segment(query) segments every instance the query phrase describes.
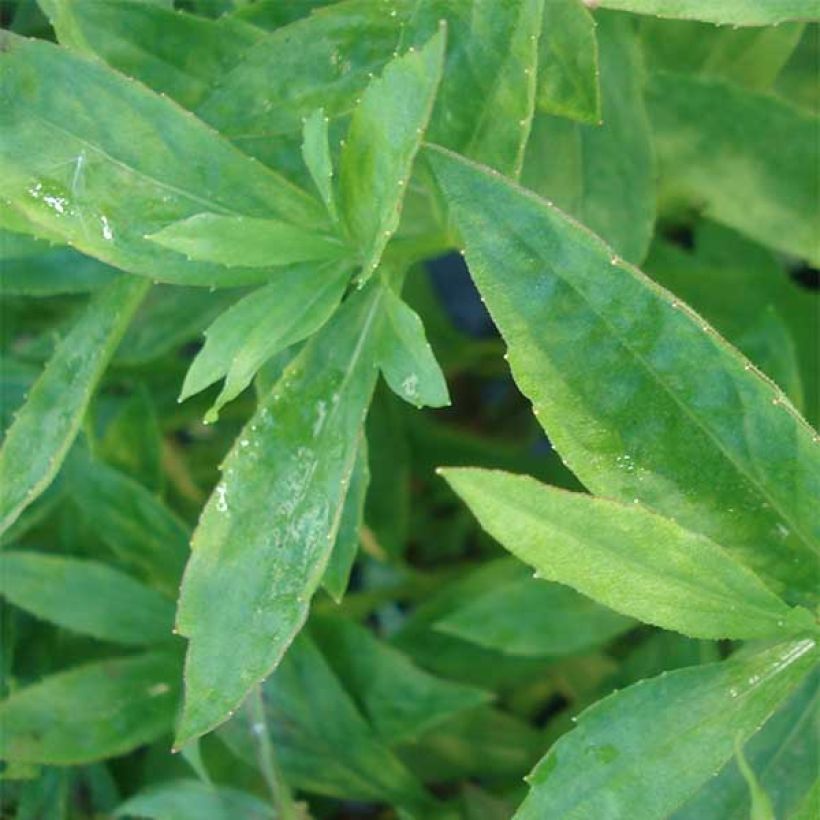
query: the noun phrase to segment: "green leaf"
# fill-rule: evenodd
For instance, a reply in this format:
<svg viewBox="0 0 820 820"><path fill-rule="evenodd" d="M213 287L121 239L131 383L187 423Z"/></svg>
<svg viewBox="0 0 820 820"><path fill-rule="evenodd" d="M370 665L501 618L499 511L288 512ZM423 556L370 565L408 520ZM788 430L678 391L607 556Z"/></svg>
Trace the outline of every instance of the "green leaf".
<svg viewBox="0 0 820 820"><path fill-rule="evenodd" d="M817 778L813 785L795 812L789 816L789 820L815 820L820 809L820 778Z"/></svg>
<svg viewBox="0 0 820 820"><path fill-rule="evenodd" d="M69 464L69 490L72 502L85 520L106 543L119 560L128 568L132 568L159 590L175 598L184 565L189 553L187 527L155 495L131 478L115 469L76 450Z"/></svg>
<svg viewBox="0 0 820 820"><path fill-rule="evenodd" d="M110 282L117 276L118 272L84 255L67 248L54 248L49 243L20 234L0 230L0 291L3 295L52 296L58 294L92 291Z"/></svg>
<svg viewBox="0 0 820 820"><path fill-rule="evenodd" d="M666 817L732 757L735 738L748 739L799 683L814 659L814 641L805 640L784 644L714 664L676 671L638 684L602 700L582 714L575 729L560 739L529 777L531 792L515 816L521 820L549 817L576 818L600 817L645 820Z"/></svg>
<svg viewBox="0 0 820 820"><path fill-rule="evenodd" d="M341 213L346 226L362 257L363 279L369 278L378 265L387 242L398 226L402 202L414 160L431 113L443 66L445 36L442 28L418 53L414 50L390 62L379 78L369 84L353 113L339 161L339 188Z"/></svg>
<svg viewBox="0 0 820 820"><path fill-rule="evenodd" d="M541 112L595 124L601 119L601 108L599 82L598 51L594 20L580 0L546 0L538 54L538 81L536 105Z"/></svg>
<svg viewBox="0 0 820 820"><path fill-rule="evenodd" d="M310 622L311 634L338 677L382 740L389 745L409 742L422 736L439 724L456 714L485 704L491 697L487 691L437 678L413 664L411 660L394 648L380 641L367 629L343 618L315 617Z"/></svg>
<svg viewBox="0 0 820 820"><path fill-rule="evenodd" d="M817 6L815 0L778 0L774 3L769 0L721 0L717 3L712 0L601 0L595 4L608 8L672 18L700 20L720 24L753 25L769 25L797 19L813 20L817 18Z"/></svg>
<svg viewBox="0 0 820 820"><path fill-rule="evenodd" d="M775 817L784 818L791 816L817 775L818 759L817 737L820 730L820 713L818 709L818 685L820 677L816 668L755 736L745 746L745 756L759 778L760 785L771 798ZM748 820L750 813L750 789L739 769L737 760L727 764L718 777L712 779L674 815L674 820L700 820L705 817L718 817L727 820Z"/></svg>
<svg viewBox="0 0 820 820"><path fill-rule="evenodd" d="M813 170L818 166L817 118L767 94L755 94L717 79L666 72L653 73L648 88L648 104L655 135L661 183L661 195L668 209L683 204L693 206L709 217L776 249L805 258L814 265L820 264L816 227L820 218L820 200L816 195Z"/></svg>
<svg viewBox="0 0 820 820"><path fill-rule="evenodd" d="M311 596L320 582L332 550L358 448L359 435L375 381L375 325L381 301L381 289L373 286L352 296L291 363L243 431L223 464L222 478L201 515L183 585L178 615L178 629L190 639L186 669L186 702L178 734L179 745L225 721L251 687L270 673L305 620Z"/></svg>
<svg viewBox="0 0 820 820"><path fill-rule="evenodd" d="M769 797L761 787L756 775L749 765L744 755L741 744L736 743L736 757L738 766L748 785L751 798L750 820L776 820Z"/></svg>
<svg viewBox="0 0 820 820"><path fill-rule="evenodd" d="M99 562L31 552L2 552L0 556L0 593L14 604L41 618L66 628L103 640L136 645L164 642L170 639L174 612L173 605L165 598L126 575Z"/></svg>
<svg viewBox="0 0 820 820"><path fill-rule="evenodd" d="M429 344L420 317L388 288L385 293L384 312L385 319L379 344L379 365L388 384L397 395L417 407L427 406L440 407L451 404L445 378Z"/></svg>
<svg viewBox="0 0 820 820"><path fill-rule="evenodd" d="M177 705L179 666L175 655L155 652L126 658L93 662L47 677L38 683L19 690L0 704L0 720L4 728L0 742L0 759L39 764L75 765L123 754L170 731Z"/></svg>
<svg viewBox="0 0 820 820"><path fill-rule="evenodd" d="M334 264L319 266L302 266L278 273L269 284L250 293L223 313L205 332L206 341L187 372L180 395L181 401L197 393L225 376L225 385L206 416L207 421L214 421L223 405L237 396L249 385L259 368L275 354L312 334L327 321L339 304L349 278L349 266Z"/></svg>
<svg viewBox="0 0 820 820"><path fill-rule="evenodd" d="M363 525L364 505L370 478L367 440L365 436L361 435L355 463L345 499L338 530L332 552L322 579L322 585L336 603L340 603L348 586L350 577L358 551L361 531Z"/></svg>
<svg viewBox="0 0 820 820"><path fill-rule="evenodd" d="M630 20L603 13L597 20L597 33L600 46L601 116L598 124L584 125L540 114L535 117L522 175L523 184L545 197L600 235L624 258L639 264L645 255L654 229L656 185L650 127L644 100L644 70L639 42Z"/></svg>
<svg viewBox="0 0 820 820"><path fill-rule="evenodd" d="M174 780L152 785L139 792L117 808L114 817L128 817L151 818L157 820L232 820L239 817L249 820L272 820L275 816L274 809L253 795L228 786L213 786L198 780Z"/></svg>
<svg viewBox="0 0 820 820"><path fill-rule="evenodd" d="M818 575L817 555L820 525L814 507L816 477L820 472L820 449L815 435L781 394L689 308L622 261L605 244L541 199L441 149L427 152L465 242L470 272L508 346L512 373L559 453L591 492L629 502L634 499L719 543L794 602L814 600Z"/></svg>
<svg viewBox="0 0 820 820"><path fill-rule="evenodd" d="M576 653L602 644L635 626L633 621L607 609L563 585L534 582L525 566L517 562L495 562L499 569L504 571L493 588L452 610L435 624L436 629L486 648L515 655L532 656L558 656Z"/></svg>
<svg viewBox="0 0 820 820"><path fill-rule="evenodd" d="M303 262L337 259L348 254L345 246L337 239L303 229L282 221L206 213L201 213L184 220L173 223L146 238L164 247L185 255L194 261L214 263L228 267L274 267Z"/></svg>
<svg viewBox="0 0 820 820"><path fill-rule="evenodd" d="M392 752L381 742L354 703L313 641L304 633L297 637L278 668L263 687L266 720L277 755L288 781L296 787L315 793L349 799L394 802L412 811L414 816L429 817L435 802ZM253 760L253 735L264 727L255 727L246 709L220 730L220 737L245 760Z"/></svg>
<svg viewBox="0 0 820 820"><path fill-rule="evenodd" d="M237 285L266 279L268 271L190 263L184 255L166 250L144 238L168 225L206 211L231 216L282 219L310 229L324 224L323 208L313 198L240 152L177 105L104 66L46 42L20 39L3 31L3 108L0 162L0 194L34 226L115 267L170 282L203 285Z"/></svg>
<svg viewBox="0 0 820 820"><path fill-rule="evenodd" d="M166 94L187 108L193 108L263 35L253 29L227 17L211 20L171 9L174 3L153 3L142 0L37 0L48 14L60 43L89 56L95 55L120 72L141 81L154 90Z"/></svg>
<svg viewBox="0 0 820 820"><path fill-rule="evenodd" d="M127 325L148 287L148 282L128 277L116 280L95 294L84 313L58 345L52 357L31 389L28 399L7 431L0 454L0 532L5 531L26 507L46 489L58 471L78 431L92 395Z"/></svg>
<svg viewBox="0 0 820 820"><path fill-rule="evenodd" d="M755 638L782 635L813 626L813 617L804 609L791 610L752 573L713 542L643 508L548 487L528 477L487 470L457 468L440 471L475 514L482 526L517 557L534 567L539 576L565 584L615 610L652 624L701 638Z"/></svg>
<svg viewBox="0 0 820 820"><path fill-rule="evenodd" d="M323 108L319 108L305 119L303 128L302 157L311 175L313 181L333 221L337 221L337 214L332 180L333 176L333 166L330 152L328 128L329 118L325 116Z"/></svg>

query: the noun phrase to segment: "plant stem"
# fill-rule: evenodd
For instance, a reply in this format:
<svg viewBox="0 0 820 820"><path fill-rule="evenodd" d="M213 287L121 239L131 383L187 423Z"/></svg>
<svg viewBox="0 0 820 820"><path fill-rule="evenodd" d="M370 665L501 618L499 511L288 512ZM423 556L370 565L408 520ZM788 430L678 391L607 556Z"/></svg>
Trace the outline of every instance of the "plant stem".
<svg viewBox="0 0 820 820"><path fill-rule="evenodd" d="M247 705L250 721L250 730L257 748L257 757L260 769L271 795L277 818L281 820L298 820L300 813L293 799L290 789L277 764L265 713L261 683L252 689L247 701Z"/></svg>

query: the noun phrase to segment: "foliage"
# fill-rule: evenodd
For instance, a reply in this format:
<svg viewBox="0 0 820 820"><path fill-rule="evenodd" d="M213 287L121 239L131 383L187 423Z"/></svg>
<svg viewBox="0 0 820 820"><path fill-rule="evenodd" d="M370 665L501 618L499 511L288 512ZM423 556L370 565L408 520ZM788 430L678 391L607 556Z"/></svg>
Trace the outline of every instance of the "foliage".
<svg viewBox="0 0 820 820"><path fill-rule="evenodd" d="M820 149L817 4L812 0L82 0L17 0L3 4L0 38L0 263L3 444L0 452L1 752L4 817L280 818L374 816L423 818L812 818L817 808L817 611L820 576L817 301Z"/></svg>

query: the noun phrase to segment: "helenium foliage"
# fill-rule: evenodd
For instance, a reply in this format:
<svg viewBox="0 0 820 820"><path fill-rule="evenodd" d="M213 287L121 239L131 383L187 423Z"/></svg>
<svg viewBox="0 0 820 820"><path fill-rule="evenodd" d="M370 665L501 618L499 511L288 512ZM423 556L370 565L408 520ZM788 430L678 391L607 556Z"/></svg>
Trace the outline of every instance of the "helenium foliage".
<svg viewBox="0 0 820 820"><path fill-rule="evenodd" d="M268 818L337 817L657 819L806 818L817 816L817 616L820 564L817 310L820 26L814 0L17 0L4 5L0 49L0 256L3 443L0 452L3 815L18 817Z"/></svg>

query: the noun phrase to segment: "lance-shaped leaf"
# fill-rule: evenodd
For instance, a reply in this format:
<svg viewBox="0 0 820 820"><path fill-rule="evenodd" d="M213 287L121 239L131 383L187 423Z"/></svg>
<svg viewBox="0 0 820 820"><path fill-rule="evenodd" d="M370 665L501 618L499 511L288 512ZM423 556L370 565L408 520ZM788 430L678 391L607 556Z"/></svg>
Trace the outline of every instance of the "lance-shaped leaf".
<svg viewBox="0 0 820 820"><path fill-rule="evenodd" d="M788 701L784 703L760 731L751 738L744 748L744 755L751 770L756 773L761 787L772 800L777 818L790 818L817 776L819 751L816 740L820 731L820 711L818 711L820 670L815 668ZM739 770L739 760L727 764L717 778L712 779L674 815L674 820L700 820L705 817L719 817L728 820L744 820L750 816L751 800L750 788Z"/></svg>
<svg viewBox="0 0 820 820"><path fill-rule="evenodd" d="M363 525L364 507L370 476L368 461L368 449L366 436L361 434L356 460L345 499L335 543L322 580L322 586L336 602L340 603L348 586L349 580L358 551L361 531Z"/></svg>
<svg viewBox="0 0 820 820"><path fill-rule="evenodd" d="M663 198L673 205L688 204L703 211L706 215L776 249L806 258L812 264L820 264L820 244L817 240L817 225L820 221L820 204L815 183L820 156L817 135L820 124L818 118L768 94L757 94L718 79L668 72L655 72L648 85L648 105L655 136Z"/></svg>
<svg viewBox="0 0 820 820"><path fill-rule="evenodd" d="M234 285L267 279L266 270L231 268L206 263L192 264L184 255L168 250L143 238L168 225L206 211L223 215L278 219L314 229L326 220L321 203L242 153L177 105L105 66L44 41L22 39L3 31L2 67L4 105L0 122L0 194L33 225L88 254L117 267L165 281L203 285Z"/></svg>
<svg viewBox="0 0 820 820"><path fill-rule="evenodd" d="M434 625L438 630L486 648L514 655L535 656L558 656L570 654L601 645L635 626L634 621L600 605L564 585L532 581L532 571L523 564L510 559L510 563L498 562L499 570L504 567L496 585L455 607Z"/></svg>
<svg viewBox="0 0 820 820"><path fill-rule="evenodd" d="M560 816L568 820L595 817L653 820L667 817L732 757L736 740L744 741L757 730L798 685L816 656L814 640L803 640L783 644L718 663L681 670L639 683L600 701L580 716L577 727L559 740L528 778L532 791L515 815L518 820Z"/></svg>
<svg viewBox="0 0 820 820"><path fill-rule="evenodd" d="M635 499L720 543L793 601L813 600L818 576L817 554L820 530L815 504L820 454L816 435L785 398L692 310L618 258L601 240L536 196L440 148L427 152L464 240L470 272L506 342L514 379L533 403L538 418L567 464L593 493L631 502Z"/></svg>
<svg viewBox="0 0 820 820"><path fill-rule="evenodd" d="M4 728L0 740L0 759L36 764L75 765L123 754L170 731L173 723L178 697L179 663L176 654L155 652L124 658L93 662L45 678L40 682L17 691L0 704L0 719Z"/></svg>
<svg viewBox="0 0 820 820"><path fill-rule="evenodd" d="M538 55L538 80L536 104L539 111L595 124L601 119L600 94L598 76L598 48L593 18L581 0L548 0L544 3L543 20Z"/></svg>
<svg viewBox="0 0 820 820"><path fill-rule="evenodd" d="M97 292L77 322L59 344L6 434L0 454L0 533L8 528L27 505L46 489L56 474L78 431L90 399L133 314L148 288L148 281L123 276Z"/></svg>
<svg viewBox="0 0 820 820"><path fill-rule="evenodd" d="M709 539L681 528L674 522L642 508L549 487L530 478L497 471L460 468L441 471L455 491L463 498L486 530L515 555L535 568L539 576L566 584L617 611L698 638L752 638L793 633L797 629L810 629L814 620L809 612L802 609L791 610L749 570Z"/></svg>
<svg viewBox="0 0 820 820"><path fill-rule="evenodd" d="M717 3L712 0L596 0L595 5L613 9L670 18L699 20L720 24L748 25L748 26L776 24L790 20L812 20L817 18L817 4L812 0L738 0L721 0Z"/></svg>
<svg viewBox="0 0 820 820"><path fill-rule="evenodd" d="M333 185L333 166L330 152L328 128L329 119L324 113L323 109L319 108L305 119L303 130L302 151L302 157L314 183L333 221L337 221L337 215Z"/></svg>
<svg viewBox="0 0 820 820"><path fill-rule="evenodd" d="M60 43L84 54L96 55L117 70L142 82L156 91L166 94L187 108L192 108L207 94L211 87L245 55L246 51L263 37L262 33L227 16L214 20L172 9L173 3L140 2L136 0L37 0L51 21Z"/></svg>
<svg viewBox="0 0 820 820"><path fill-rule="evenodd" d="M124 566L134 570L150 584L175 598L184 565L189 553L188 544L189 531L184 523L160 501L158 497L129 476L80 451L73 453L68 465L69 479L69 491L72 502Z"/></svg>
<svg viewBox="0 0 820 820"><path fill-rule="evenodd" d="M185 575L178 615L178 629L190 639L186 667L186 700L178 735L179 745L223 722L251 688L271 672L304 622L311 597L320 582L335 539L358 448L359 435L376 378L374 343L382 290L372 286L348 299L334 317L291 363L243 431L225 461L222 476L202 514L192 542L192 554Z"/></svg>
<svg viewBox="0 0 820 820"><path fill-rule="evenodd" d="M215 421L221 407L241 393L249 384L260 367L275 354L310 335L325 323L339 304L348 280L350 270L348 266L335 264L320 266L301 266L277 274L269 284L250 293L227 310L205 331L206 341L187 372L180 395L181 401L225 377L224 387L206 416L206 421Z"/></svg>
<svg viewBox="0 0 820 820"><path fill-rule="evenodd" d="M600 46L600 60L602 107L600 121L595 124L581 124L539 113L534 120L522 175L524 185L550 200L600 235L628 260L639 263L645 255L654 228L656 189L651 132L644 99L644 72L639 40L630 20L611 14L601 14L597 24L597 36Z"/></svg>
<svg viewBox="0 0 820 820"><path fill-rule="evenodd" d="M418 738L455 714L486 704L490 697L489 692L436 677L418 667L398 650L379 640L364 627L343 618L320 617L311 619L310 631L331 666L381 738L389 745L408 742Z"/></svg>
<svg viewBox="0 0 820 820"><path fill-rule="evenodd" d="M207 213L202 213L181 221L173 223L146 238L164 247L185 255L196 261L210 262L229 267L276 267L311 261L315 262L337 259L350 253L344 244L334 237L316 233L282 221Z"/></svg>
<svg viewBox="0 0 820 820"><path fill-rule="evenodd" d="M388 384L397 395L417 407L425 406L440 407L451 403L445 378L428 342L421 318L405 303L389 289L385 292L384 319L379 345L379 364Z"/></svg>
<svg viewBox="0 0 820 820"><path fill-rule="evenodd" d="M137 645L170 641L174 610L169 600L125 574L98 562L32 552L5 552L0 555L0 594L14 604L37 616L66 628L103 640Z"/></svg>
<svg viewBox="0 0 820 820"><path fill-rule="evenodd" d="M339 172L340 210L346 226L361 255L364 279L370 276L377 266L387 242L398 226L402 202L413 164L431 113L442 71L445 37L443 28L418 53L414 50L390 62L379 77L368 86L354 112L340 157Z"/></svg>
<svg viewBox="0 0 820 820"><path fill-rule="evenodd" d="M377 735L311 638L303 632L294 642L277 670L264 685L262 691L266 726L253 725L254 717L245 709L221 729L219 735L237 754L248 762L255 763L254 736L258 731L269 731L282 769L291 784L310 792L347 799L394 802L420 817L430 816L436 804L415 778Z"/></svg>
<svg viewBox="0 0 820 820"><path fill-rule="evenodd" d="M273 808L252 794L227 786L216 786L197 779L167 781L147 787L120 805L113 816L148 818L155 820L225 820L239 816L248 820L274 820L276 815Z"/></svg>

